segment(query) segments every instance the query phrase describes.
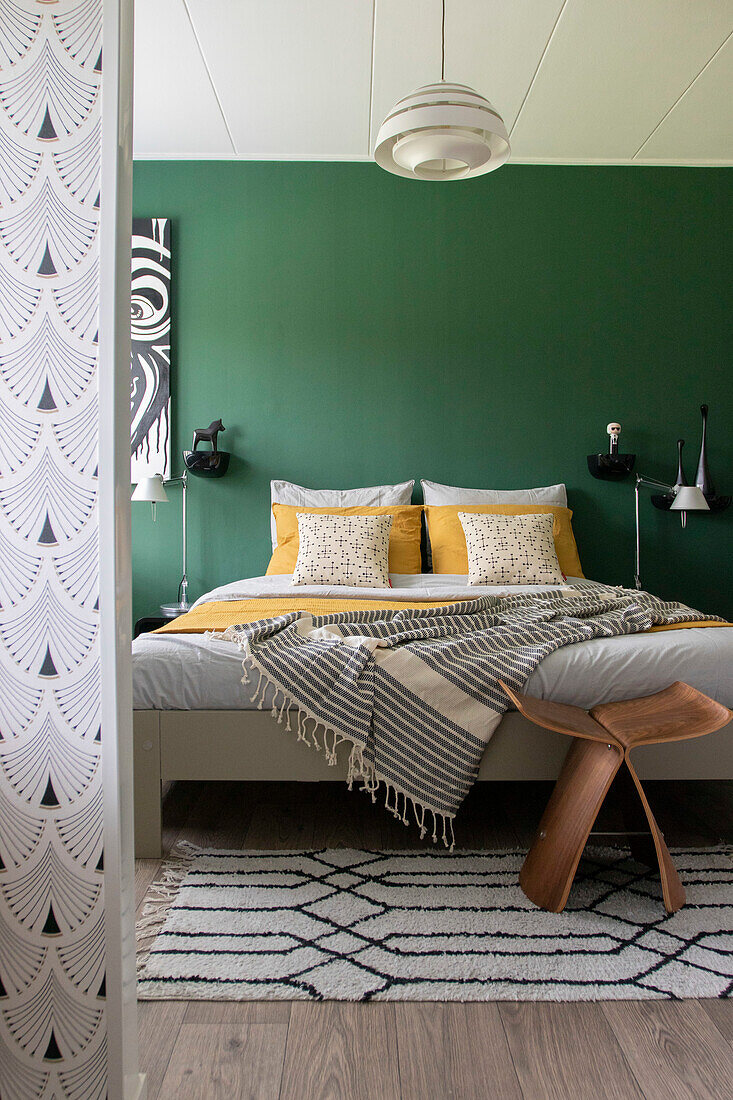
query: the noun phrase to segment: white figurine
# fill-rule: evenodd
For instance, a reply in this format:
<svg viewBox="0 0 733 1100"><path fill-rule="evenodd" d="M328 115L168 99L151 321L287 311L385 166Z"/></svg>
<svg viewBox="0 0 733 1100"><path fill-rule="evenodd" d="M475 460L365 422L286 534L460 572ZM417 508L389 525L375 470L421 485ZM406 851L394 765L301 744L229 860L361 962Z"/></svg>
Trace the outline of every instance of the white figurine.
<svg viewBox="0 0 733 1100"><path fill-rule="evenodd" d="M609 453L614 454L618 452L618 443L621 430L621 425L617 422L612 422L607 425L607 434L609 435L610 441Z"/></svg>

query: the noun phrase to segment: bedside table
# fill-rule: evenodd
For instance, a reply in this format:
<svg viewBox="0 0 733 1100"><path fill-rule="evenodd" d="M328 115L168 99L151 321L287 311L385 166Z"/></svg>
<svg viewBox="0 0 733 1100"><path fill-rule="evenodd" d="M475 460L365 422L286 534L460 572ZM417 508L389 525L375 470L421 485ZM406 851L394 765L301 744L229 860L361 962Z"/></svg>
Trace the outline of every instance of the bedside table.
<svg viewBox="0 0 733 1100"><path fill-rule="evenodd" d="M166 616L153 616L143 617L137 620L134 625L133 636L133 640L143 633L152 631L167 624L179 616L179 614L173 614Z"/></svg>

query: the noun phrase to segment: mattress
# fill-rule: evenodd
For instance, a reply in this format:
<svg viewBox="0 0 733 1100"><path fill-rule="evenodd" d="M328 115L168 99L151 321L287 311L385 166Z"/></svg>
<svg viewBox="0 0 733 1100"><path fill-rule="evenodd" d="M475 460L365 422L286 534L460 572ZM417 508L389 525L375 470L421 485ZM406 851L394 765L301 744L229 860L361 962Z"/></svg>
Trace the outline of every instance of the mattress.
<svg viewBox="0 0 733 1100"><path fill-rule="evenodd" d="M562 648L543 660L525 685L528 694L589 708L596 704L653 693L680 679L733 708L733 629L692 628L587 641ZM242 685L242 657L235 644L199 635L169 634L143 634L133 642L133 704L135 709L188 710L253 710L252 685ZM467 587L465 576L422 574L411 576L392 575L390 590L316 586L299 586L298 595L356 599L413 600L454 600L486 594L499 595L526 591L557 590L562 586ZM295 594L288 575L243 579L207 592L194 605L212 601L288 596Z"/></svg>

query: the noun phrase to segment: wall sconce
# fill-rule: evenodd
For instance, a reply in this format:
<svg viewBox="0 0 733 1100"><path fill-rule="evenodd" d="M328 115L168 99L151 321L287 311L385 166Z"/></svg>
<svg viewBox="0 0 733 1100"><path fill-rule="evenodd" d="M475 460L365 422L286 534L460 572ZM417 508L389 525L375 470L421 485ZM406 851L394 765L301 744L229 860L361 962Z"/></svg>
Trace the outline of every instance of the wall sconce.
<svg viewBox="0 0 733 1100"><path fill-rule="evenodd" d="M663 490L671 499L669 510L679 511L681 515L681 527L686 528L687 511L709 511L709 505L700 487L683 485L678 487L669 486L654 479L637 474L635 488L636 553L635 564L635 586L638 591L642 588L640 573L640 535L639 512L639 490L642 485L652 488Z"/></svg>
<svg viewBox="0 0 733 1100"><path fill-rule="evenodd" d="M671 486L651 478L637 474L635 488L636 555L635 564L635 588L641 590L640 559L639 488L643 486L658 490L651 498L653 505L659 509L679 512L681 516L681 528L686 528L688 511L710 512L723 510L730 506L731 497L716 495L708 467L706 445L708 405L701 405L702 423L702 439L695 486L687 485L682 460L683 439L677 440L678 464L676 483ZM596 478L603 480L621 480L631 473L636 458L635 454L620 454L617 448L622 425L615 421L608 424L609 454L587 455L588 471Z"/></svg>
<svg viewBox="0 0 733 1100"><path fill-rule="evenodd" d="M146 501L151 503L154 522L156 520L156 504L169 502L166 487L180 484L182 488L182 576L178 589L177 602L160 606L162 617L174 618L190 609L187 593L188 588L187 569L187 493L189 472L197 476L207 478L218 478L224 476L228 468L230 455L217 449L218 433L225 430L221 420L216 420L206 429L195 429L193 435L193 450L183 452L184 470L181 476L164 480L161 473L141 479L132 494L132 501ZM211 442L211 451L198 451L198 442Z"/></svg>

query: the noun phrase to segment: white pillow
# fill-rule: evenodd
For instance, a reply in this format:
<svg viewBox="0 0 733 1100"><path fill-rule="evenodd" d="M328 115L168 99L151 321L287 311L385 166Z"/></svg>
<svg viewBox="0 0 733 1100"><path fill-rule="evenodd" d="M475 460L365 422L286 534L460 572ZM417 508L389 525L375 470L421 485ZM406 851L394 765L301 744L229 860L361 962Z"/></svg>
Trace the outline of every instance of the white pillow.
<svg viewBox="0 0 733 1100"><path fill-rule="evenodd" d="M390 530L393 518L389 515L363 516L348 516L325 514L297 513L299 540L299 551L292 579L293 585L341 585L353 587L389 587L388 562Z"/></svg>
<svg viewBox="0 0 733 1100"><path fill-rule="evenodd" d="M323 507L386 506L410 504L415 479L394 485L381 485L370 487L344 490L336 489L310 489L287 481L271 480L271 504L277 503L299 507ZM271 509L270 516L272 549L275 550L277 543L277 530L274 516Z"/></svg>
<svg viewBox="0 0 733 1100"><path fill-rule="evenodd" d="M531 513L523 515L504 515L458 512L466 540L468 559L468 585L527 585L562 584L565 579L559 564L553 537L554 516L550 513Z"/></svg>
<svg viewBox="0 0 733 1100"><path fill-rule="evenodd" d="M426 505L443 505L514 504L518 505L531 504L551 504L567 507L566 487L562 483L548 486L526 489L506 490L462 488L421 480L424 501Z"/></svg>

